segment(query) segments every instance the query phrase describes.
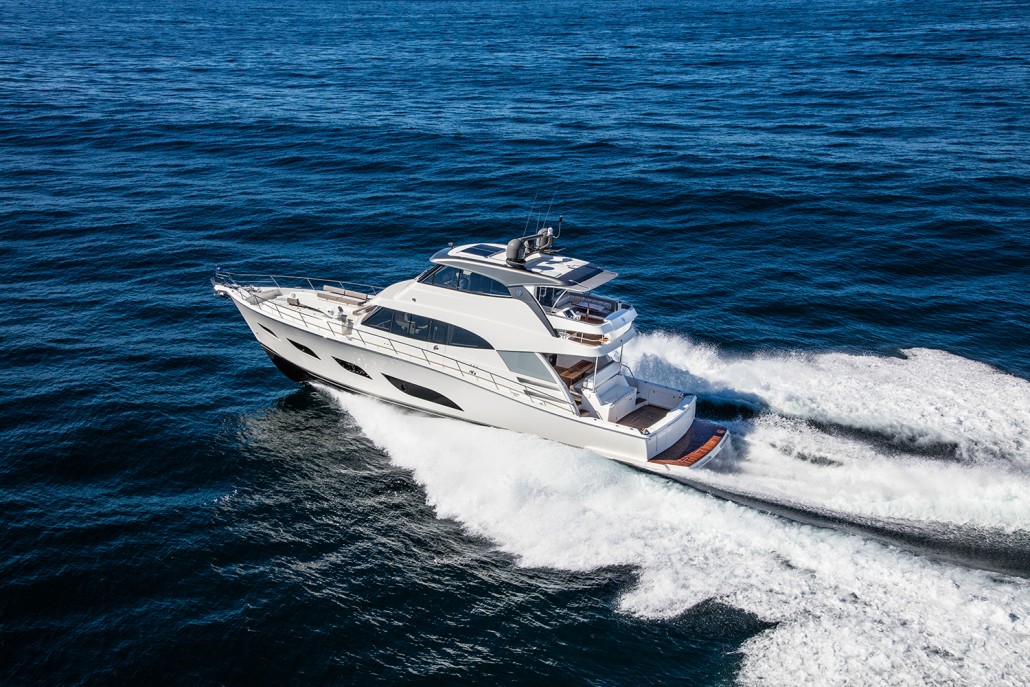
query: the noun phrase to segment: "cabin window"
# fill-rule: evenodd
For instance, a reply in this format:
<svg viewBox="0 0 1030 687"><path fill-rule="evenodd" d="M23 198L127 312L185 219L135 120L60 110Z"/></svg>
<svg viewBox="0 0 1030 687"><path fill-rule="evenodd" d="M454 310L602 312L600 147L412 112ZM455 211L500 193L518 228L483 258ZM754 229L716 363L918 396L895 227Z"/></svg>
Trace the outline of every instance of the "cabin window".
<svg viewBox="0 0 1030 687"><path fill-rule="evenodd" d="M491 349L493 348L485 339L470 331L453 325L449 325L451 330L448 345L468 348Z"/></svg>
<svg viewBox="0 0 1030 687"><path fill-rule="evenodd" d="M429 318L399 311L393 311L393 317L390 331L394 334L423 341L428 341L430 332L431 325L433 321Z"/></svg>
<svg viewBox="0 0 1030 687"><path fill-rule="evenodd" d="M497 351L509 370L515 373L528 376L547 381L553 381L553 376L539 354L531 352L509 351Z"/></svg>
<svg viewBox="0 0 1030 687"><path fill-rule="evenodd" d="M393 318L391 324L391 332L398 335L404 336L408 336L410 328L410 314L400 311L393 311Z"/></svg>
<svg viewBox="0 0 1030 687"><path fill-rule="evenodd" d="M433 321L429 318L417 315L411 315L410 330L408 336L421 341L428 341L429 338L431 325Z"/></svg>
<svg viewBox="0 0 1030 687"><path fill-rule="evenodd" d="M405 312L398 311L394 311L393 323L391 331L395 334L411 338L417 338L415 335L415 316Z"/></svg>
<svg viewBox="0 0 1030 687"><path fill-rule="evenodd" d="M448 266L441 266L427 276L426 283L445 288L455 289L459 289L459 280L462 272L456 268Z"/></svg>
<svg viewBox="0 0 1030 687"><path fill-rule="evenodd" d="M495 296L511 297L507 287L495 280L480 274L473 273L468 275L469 283L467 290L471 292Z"/></svg>
<svg viewBox="0 0 1030 687"><path fill-rule="evenodd" d="M419 281L444 288L472 293L503 297L510 297L510 293L505 285L487 276L449 266L441 266L424 274Z"/></svg>
<svg viewBox="0 0 1030 687"><path fill-rule="evenodd" d="M431 322L430 335L430 342L437 344L446 345L448 340L450 327L448 324L434 320Z"/></svg>
<svg viewBox="0 0 1030 687"><path fill-rule="evenodd" d="M407 395L430 402L456 409L460 411L463 409L450 399L436 391L419 385L384 374L383 376L394 386Z"/></svg>
<svg viewBox="0 0 1030 687"><path fill-rule="evenodd" d="M392 327L394 311L384 308L379 308L366 318L363 322L365 326L389 332Z"/></svg>
<svg viewBox="0 0 1030 687"><path fill-rule="evenodd" d="M362 324L369 327L405 337L438 344L470 348L490 349L494 348L486 340L474 333L460 327L426 317L387 308L380 307L367 317Z"/></svg>

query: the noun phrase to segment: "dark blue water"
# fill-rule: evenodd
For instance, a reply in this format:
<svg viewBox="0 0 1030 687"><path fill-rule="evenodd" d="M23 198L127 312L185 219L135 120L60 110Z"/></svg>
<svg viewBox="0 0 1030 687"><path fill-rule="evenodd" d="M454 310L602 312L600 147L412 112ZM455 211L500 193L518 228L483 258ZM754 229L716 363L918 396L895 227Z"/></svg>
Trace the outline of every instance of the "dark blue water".
<svg viewBox="0 0 1030 687"><path fill-rule="evenodd" d="M1030 285L1030 10L1024 2L404 2L76 3L9 0L0 7L0 253L10 296L0 312L0 513L0 682L7 684L977 684L1030 681ZM841 526L815 528L632 472L567 446L418 416L288 381L272 367L236 313L206 283L215 266L384 284L416 274L449 241L505 240L561 216L565 250L621 272L609 291L636 304L643 334L626 358L638 373L700 392L702 413L732 426L735 454L698 478L703 487Z"/></svg>

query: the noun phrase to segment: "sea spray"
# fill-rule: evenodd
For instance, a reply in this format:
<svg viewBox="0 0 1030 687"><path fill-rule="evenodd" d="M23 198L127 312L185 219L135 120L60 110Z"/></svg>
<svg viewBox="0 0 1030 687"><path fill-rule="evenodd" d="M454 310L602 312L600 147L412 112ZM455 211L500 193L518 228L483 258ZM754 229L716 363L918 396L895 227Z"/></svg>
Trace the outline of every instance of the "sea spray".
<svg viewBox="0 0 1030 687"><path fill-rule="evenodd" d="M632 565L639 579L618 601L622 611L643 617L669 618L707 599L715 599L777 624L745 644L744 683L799 684L846 676L850 684L986 683L1001 674L1014 683L1030 681L1030 668L1023 658L1030 653L1030 582L927 559L852 535L805 526L704 495L674 483L635 472L582 451L510 432L406 413L372 400L328 391L395 463L412 471L439 517L453 518L471 533L487 537L526 566L582 571L612 565Z"/></svg>
<svg viewBox="0 0 1030 687"><path fill-rule="evenodd" d="M731 356L677 334L644 334L629 346L626 358L644 374L731 402L762 405L767 411L729 423L738 451L730 469L701 470L692 476L693 481L729 492L835 515L960 526L963 532L945 531L949 540L981 537L987 531L1030 536L1030 477L1026 438L1030 430L1030 382L999 372L989 366L941 351L913 350L903 358L843 354Z"/></svg>
<svg viewBox="0 0 1030 687"><path fill-rule="evenodd" d="M627 346L625 360L639 376L718 398L760 405L777 414L872 433L899 447L914 450L931 450L946 446L957 460L968 463L995 461L1024 470L1030 467L1030 382L1001 372L991 366L938 350L908 349L899 357L831 353L817 354L791 353L745 357L722 354L713 346L698 344L681 335L661 332L641 335Z"/></svg>

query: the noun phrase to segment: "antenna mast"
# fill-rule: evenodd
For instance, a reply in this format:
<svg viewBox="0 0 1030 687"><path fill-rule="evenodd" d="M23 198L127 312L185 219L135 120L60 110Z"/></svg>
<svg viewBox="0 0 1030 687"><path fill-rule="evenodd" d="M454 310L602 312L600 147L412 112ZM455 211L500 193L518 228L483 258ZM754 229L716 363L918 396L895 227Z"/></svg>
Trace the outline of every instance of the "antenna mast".
<svg viewBox="0 0 1030 687"><path fill-rule="evenodd" d="M534 199L528 214L526 224L524 229L523 238L528 231L528 227L538 195L538 191L534 196Z"/></svg>
<svg viewBox="0 0 1030 687"><path fill-rule="evenodd" d="M558 190L554 189L551 200L548 206L547 211L545 214L543 222L545 226L549 215L550 210L553 204L553 201L556 195L557 191Z"/></svg>

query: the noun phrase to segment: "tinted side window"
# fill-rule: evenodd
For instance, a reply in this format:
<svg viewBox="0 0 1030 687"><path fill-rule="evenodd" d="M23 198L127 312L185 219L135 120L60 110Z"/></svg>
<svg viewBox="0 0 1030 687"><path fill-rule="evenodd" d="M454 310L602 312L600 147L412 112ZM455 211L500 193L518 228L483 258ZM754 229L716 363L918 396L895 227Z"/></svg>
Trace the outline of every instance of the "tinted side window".
<svg viewBox="0 0 1030 687"><path fill-rule="evenodd" d="M366 318L363 322L364 325L370 327L390 332L393 319L393 311L386 308L379 308Z"/></svg>
<svg viewBox="0 0 1030 687"><path fill-rule="evenodd" d="M434 265L432 264L422 272L417 279L418 282L423 283L430 282L431 284L431 279L434 274L441 269L441 265Z"/></svg>
<svg viewBox="0 0 1030 687"><path fill-rule="evenodd" d="M380 307L362 322L366 326L389 332L397 335L438 344L472 348L490 349L494 348L486 340L470 331L426 317Z"/></svg>
<svg viewBox="0 0 1030 687"><path fill-rule="evenodd" d="M546 381L552 381L552 376L547 367L541 359L539 354L530 352L504 351L498 351L498 353L509 369L518 374L522 374Z"/></svg>
<svg viewBox="0 0 1030 687"><path fill-rule="evenodd" d="M411 316L407 313L399 311L390 311L393 313L393 317L391 330L393 334L404 336L409 336L411 322L410 320Z"/></svg>
<svg viewBox="0 0 1030 687"><path fill-rule="evenodd" d="M449 324L433 320L431 323L430 336L430 341L437 344L446 345L448 341L450 325Z"/></svg>
<svg viewBox="0 0 1030 687"><path fill-rule="evenodd" d="M434 285L452 289L458 289L460 281L461 275L460 271L453 267L445 266L434 273L429 281Z"/></svg>
<svg viewBox="0 0 1030 687"><path fill-rule="evenodd" d="M445 265L433 272L428 273L424 281L437 286L450 289L497 296L510 297L508 289L502 283L485 276Z"/></svg>
<svg viewBox="0 0 1030 687"><path fill-rule="evenodd" d="M471 292L501 296L508 296L510 295L507 289L503 284L485 276L478 274L470 274L468 290Z"/></svg>
<svg viewBox="0 0 1030 687"><path fill-rule="evenodd" d="M451 330L450 345L461 347L489 349L493 347L484 339L470 331L452 325Z"/></svg>
<svg viewBox="0 0 1030 687"><path fill-rule="evenodd" d="M424 316L410 315L410 330L408 336L421 341L427 341L429 338L431 325L434 321Z"/></svg>

